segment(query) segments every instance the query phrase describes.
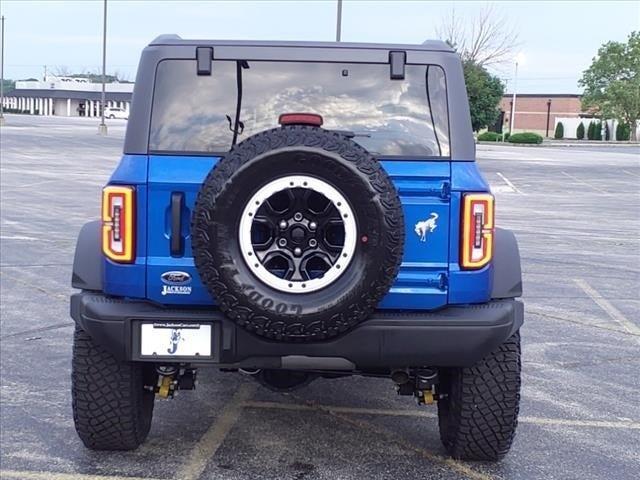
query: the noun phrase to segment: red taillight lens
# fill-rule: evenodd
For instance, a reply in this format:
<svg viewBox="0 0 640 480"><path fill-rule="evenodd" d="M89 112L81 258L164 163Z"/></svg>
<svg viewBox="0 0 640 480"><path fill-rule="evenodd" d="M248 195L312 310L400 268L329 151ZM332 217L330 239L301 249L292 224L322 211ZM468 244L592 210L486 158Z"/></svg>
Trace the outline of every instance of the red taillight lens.
<svg viewBox="0 0 640 480"><path fill-rule="evenodd" d="M462 235L460 266L464 269L477 269L483 267L491 261L493 253L494 221L494 197L490 194L483 193L481 194L466 194L463 196Z"/></svg>
<svg viewBox="0 0 640 480"><path fill-rule="evenodd" d="M108 186L103 189L102 210L102 251L111 260L122 263L130 263L135 259L134 249L135 241L134 218L134 210L135 192L132 187L122 186Z"/></svg>
<svg viewBox="0 0 640 480"><path fill-rule="evenodd" d="M279 124L283 126L286 125L307 125L320 127L323 123L323 119L321 115L312 113L286 113L279 116Z"/></svg>

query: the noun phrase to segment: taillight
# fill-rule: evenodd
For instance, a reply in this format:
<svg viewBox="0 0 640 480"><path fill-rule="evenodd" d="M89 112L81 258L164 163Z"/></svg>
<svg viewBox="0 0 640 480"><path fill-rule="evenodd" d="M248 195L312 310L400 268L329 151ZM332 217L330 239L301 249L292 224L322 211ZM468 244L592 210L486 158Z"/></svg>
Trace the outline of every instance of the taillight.
<svg viewBox="0 0 640 480"><path fill-rule="evenodd" d="M135 258L134 247L135 243L134 216L134 208L135 192L132 187L124 186L108 186L103 189L102 210L102 251L110 259L117 262L126 263L132 262Z"/></svg>
<svg viewBox="0 0 640 480"><path fill-rule="evenodd" d="M460 266L465 269L477 269L482 267L491 261L493 253L494 219L494 199L491 194L481 193L463 194L461 259Z"/></svg>

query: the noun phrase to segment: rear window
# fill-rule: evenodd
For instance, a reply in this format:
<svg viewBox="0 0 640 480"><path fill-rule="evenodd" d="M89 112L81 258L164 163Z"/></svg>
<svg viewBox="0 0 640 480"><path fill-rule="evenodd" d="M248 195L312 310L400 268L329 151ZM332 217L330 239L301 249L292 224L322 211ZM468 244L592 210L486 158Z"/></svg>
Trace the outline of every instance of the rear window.
<svg viewBox="0 0 640 480"><path fill-rule="evenodd" d="M212 76L197 76L194 60L165 60L159 63L156 74L149 143L149 150L157 152L223 153L232 147L235 125L238 124L237 142L264 130L277 127L279 114L296 112L315 113L323 116L325 129L344 131L373 154L380 156L449 157L448 117L445 76L441 67L433 65L406 65L405 80L390 80L388 64L361 64L243 61L214 61ZM240 114L236 121L238 103Z"/></svg>

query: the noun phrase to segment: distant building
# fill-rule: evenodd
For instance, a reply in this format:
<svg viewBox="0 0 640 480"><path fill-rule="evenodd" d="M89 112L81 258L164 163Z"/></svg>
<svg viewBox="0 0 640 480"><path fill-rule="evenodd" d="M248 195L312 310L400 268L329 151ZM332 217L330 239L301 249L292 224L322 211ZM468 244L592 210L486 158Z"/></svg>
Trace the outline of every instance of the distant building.
<svg viewBox="0 0 640 480"><path fill-rule="evenodd" d="M581 105L581 95L577 94L517 94L516 99L514 132L529 131L548 137L553 136L557 118L593 118L590 114L582 112ZM509 130L512 105L512 94L503 95L500 105L501 115L493 130L501 132Z"/></svg>
<svg viewBox="0 0 640 480"><path fill-rule="evenodd" d="M4 97L4 111L42 115L71 116L82 116L93 117L102 115L100 106L102 85L98 83L92 83L86 78L47 76L44 81L37 80L29 81L17 81L14 90ZM134 83L106 83L105 88L105 102L108 107L119 107L129 112Z"/></svg>

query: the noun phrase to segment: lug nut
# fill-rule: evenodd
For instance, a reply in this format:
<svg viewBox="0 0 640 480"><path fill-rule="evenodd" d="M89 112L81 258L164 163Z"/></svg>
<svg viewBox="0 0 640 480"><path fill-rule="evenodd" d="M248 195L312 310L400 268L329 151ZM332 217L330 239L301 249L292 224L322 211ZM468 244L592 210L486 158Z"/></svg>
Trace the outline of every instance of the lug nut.
<svg viewBox="0 0 640 480"><path fill-rule="evenodd" d="M296 212L294 215L294 220L297 221L301 221L303 219L303 215L299 212Z"/></svg>
<svg viewBox="0 0 640 480"><path fill-rule="evenodd" d="M315 230L317 227L317 226L316 222L310 222L309 227L311 230Z"/></svg>
<svg viewBox="0 0 640 480"><path fill-rule="evenodd" d="M285 247L287 244L287 240L284 238L280 238L278 241L278 245L281 247Z"/></svg>
<svg viewBox="0 0 640 480"><path fill-rule="evenodd" d="M285 220L281 220L279 224L280 229L286 229L287 225L287 222Z"/></svg>
<svg viewBox="0 0 640 480"><path fill-rule="evenodd" d="M294 250L294 254L295 256L299 256L303 253L302 252L301 248L297 247Z"/></svg>
<svg viewBox="0 0 640 480"><path fill-rule="evenodd" d="M317 241L314 239L310 239L309 242L309 246L313 248L317 246Z"/></svg>

